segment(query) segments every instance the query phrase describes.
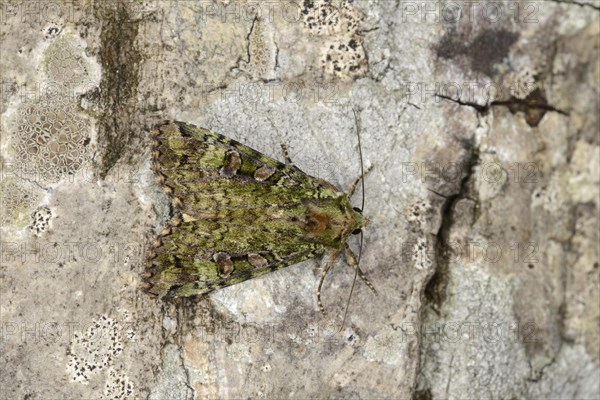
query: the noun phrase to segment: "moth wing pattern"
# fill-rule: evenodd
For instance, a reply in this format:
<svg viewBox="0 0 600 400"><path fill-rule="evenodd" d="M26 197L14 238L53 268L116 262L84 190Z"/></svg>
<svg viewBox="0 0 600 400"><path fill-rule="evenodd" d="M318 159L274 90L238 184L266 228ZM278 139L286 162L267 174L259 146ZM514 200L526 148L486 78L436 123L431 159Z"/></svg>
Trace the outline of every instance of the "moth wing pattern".
<svg viewBox="0 0 600 400"><path fill-rule="evenodd" d="M339 247L347 239L341 235L330 241L318 240L307 236L307 204L345 199L345 194L329 183L305 174L296 167L286 165L225 136L182 122L166 122L152 130L152 166L159 183L172 202L173 216L153 242L147 257L149 291L157 295L173 297L204 294L322 254L330 247Z"/></svg>

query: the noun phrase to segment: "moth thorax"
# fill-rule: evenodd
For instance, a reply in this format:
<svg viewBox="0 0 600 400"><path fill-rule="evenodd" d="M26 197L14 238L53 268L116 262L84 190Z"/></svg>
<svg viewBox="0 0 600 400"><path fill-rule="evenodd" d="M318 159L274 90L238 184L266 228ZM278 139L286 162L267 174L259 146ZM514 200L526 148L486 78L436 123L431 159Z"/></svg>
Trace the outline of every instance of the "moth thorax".
<svg viewBox="0 0 600 400"><path fill-rule="evenodd" d="M307 219L307 223L309 231L313 233L320 233L325 231L330 225L330 221L329 217L326 213L318 212L314 210L310 210Z"/></svg>

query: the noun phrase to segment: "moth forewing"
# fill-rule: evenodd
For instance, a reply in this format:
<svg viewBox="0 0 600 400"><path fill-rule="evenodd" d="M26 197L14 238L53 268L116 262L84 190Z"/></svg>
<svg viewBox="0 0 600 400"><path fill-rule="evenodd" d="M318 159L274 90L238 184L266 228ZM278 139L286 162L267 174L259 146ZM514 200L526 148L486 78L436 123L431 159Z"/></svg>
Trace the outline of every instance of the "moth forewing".
<svg viewBox="0 0 600 400"><path fill-rule="evenodd" d="M152 166L158 183L171 200L173 214L171 219L152 242L146 258L148 291L157 295L173 297L199 295L256 277L261 275L323 254L328 251L338 255L347 248L346 241L351 233L365 226L368 221L361 213L352 208L348 196L330 183L306 174L293 165L286 165L227 137L190 124L174 121L158 125L152 132Z"/></svg>

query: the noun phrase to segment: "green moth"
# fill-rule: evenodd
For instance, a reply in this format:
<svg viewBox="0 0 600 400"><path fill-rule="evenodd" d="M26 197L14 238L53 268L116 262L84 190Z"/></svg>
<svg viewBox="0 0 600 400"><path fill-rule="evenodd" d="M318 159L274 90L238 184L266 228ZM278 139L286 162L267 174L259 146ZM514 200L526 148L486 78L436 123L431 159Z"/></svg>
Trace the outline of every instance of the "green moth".
<svg viewBox="0 0 600 400"><path fill-rule="evenodd" d="M324 312L320 299L320 290L326 273L343 251L347 262L366 283L374 290L358 266L358 262L346 242L351 233L358 233L368 222L360 210L351 206L348 196L329 182L305 174L290 161L285 148L286 165L222 135L182 122L165 122L152 130L152 165L157 181L171 200L173 216L152 243L146 257L148 292L164 297L177 297L199 295L247 280L281 268L330 252L317 292L319 308Z"/></svg>

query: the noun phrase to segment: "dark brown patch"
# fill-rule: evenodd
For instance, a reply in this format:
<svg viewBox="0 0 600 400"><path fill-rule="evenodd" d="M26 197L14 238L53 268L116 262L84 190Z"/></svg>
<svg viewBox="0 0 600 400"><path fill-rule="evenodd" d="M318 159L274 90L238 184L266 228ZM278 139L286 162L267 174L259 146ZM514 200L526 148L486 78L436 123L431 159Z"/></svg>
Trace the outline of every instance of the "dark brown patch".
<svg viewBox="0 0 600 400"><path fill-rule="evenodd" d="M219 273L222 277L226 277L230 275L234 269L233 262L231 261L231 257L227 254L223 252L218 252L213 255L213 258L219 266Z"/></svg>
<svg viewBox="0 0 600 400"><path fill-rule="evenodd" d="M470 60L470 68L474 71L483 73L489 76L494 76L494 66L500 63L508 56L511 46L516 42L519 37L518 33L509 31L502 29L497 30L485 30L473 39L469 44L465 44L467 38L455 31L450 31L441 39L436 48L437 53L439 57L447 59L455 59L461 56L467 56Z"/></svg>
<svg viewBox="0 0 600 400"><path fill-rule="evenodd" d="M549 107L547 100L541 90L538 88L531 93L524 99L520 102L513 98L507 105L511 113L515 114L522 111L525 115L526 121L529 126L534 127L538 126Z"/></svg>
<svg viewBox="0 0 600 400"><path fill-rule="evenodd" d="M261 268L265 267L268 263L266 259L260 255L253 253L249 253L247 257L249 262L253 267L257 268Z"/></svg>
<svg viewBox="0 0 600 400"><path fill-rule="evenodd" d="M271 168L263 166L257 169L254 174L254 178L258 181L263 181L267 179L271 176L272 176L275 171Z"/></svg>
<svg viewBox="0 0 600 400"><path fill-rule="evenodd" d="M222 172L225 177L230 178L234 176L237 172L241 166L242 161L241 160L239 153L234 151L230 151L226 156L225 161Z"/></svg>

